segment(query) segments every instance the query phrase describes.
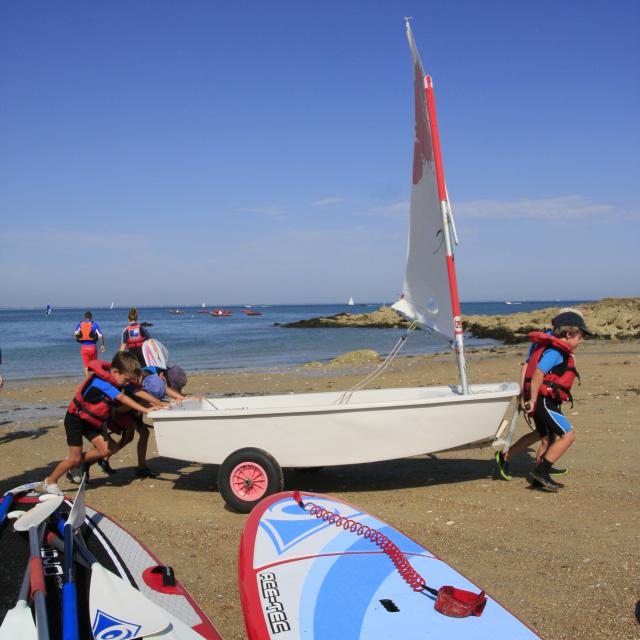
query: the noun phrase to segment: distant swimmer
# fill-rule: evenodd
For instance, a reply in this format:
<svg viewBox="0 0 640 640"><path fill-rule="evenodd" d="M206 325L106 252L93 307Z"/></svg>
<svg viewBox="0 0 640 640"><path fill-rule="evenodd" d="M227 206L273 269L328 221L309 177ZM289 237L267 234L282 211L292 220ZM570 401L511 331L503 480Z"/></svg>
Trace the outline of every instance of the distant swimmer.
<svg viewBox="0 0 640 640"><path fill-rule="evenodd" d="M127 351L136 357L142 368L147 365L142 352L142 344L152 336L144 329L145 323L138 323L138 312L136 308L131 308L128 314L129 323L123 331L121 343L120 347L120 351Z"/></svg>
<svg viewBox="0 0 640 640"><path fill-rule="evenodd" d="M85 377L89 377L90 373L88 367L89 362L97 359L97 349L96 344L100 340L100 352L105 353L104 339L103 335L98 324L92 320L92 313L88 310L84 315L84 319L78 323L74 332L76 339L80 344L80 352L84 367L84 371Z"/></svg>

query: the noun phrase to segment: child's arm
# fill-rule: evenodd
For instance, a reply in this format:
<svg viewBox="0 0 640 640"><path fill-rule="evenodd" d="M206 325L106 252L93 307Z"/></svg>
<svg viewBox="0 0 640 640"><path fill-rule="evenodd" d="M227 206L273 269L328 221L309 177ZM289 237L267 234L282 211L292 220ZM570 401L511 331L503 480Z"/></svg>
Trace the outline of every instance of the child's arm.
<svg viewBox="0 0 640 640"><path fill-rule="evenodd" d="M168 404L160 400L151 394L147 392L142 389L138 389L132 393L137 397L151 404L152 404L153 408L165 408L169 406Z"/></svg>
<svg viewBox="0 0 640 640"><path fill-rule="evenodd" d="M167 386L166 389L166 394L171 398L181 401L187 398L186 397L186 396L181 394Z"/></svg>
<svg viewBox="0 0 640 640"><path fill-rule="evenodd" d="M146 407L140 404L122 392L114 399L118 402L143 413L146 414L153 410L154 407Z"/></svg>
<svg viewBox="0 0 640 640"><path fill-rule="evenodd" d="M545 374L542 370L538 369L537 368L532 377L531 385L530 398L524 405L525 411L529 414L533 413L536 405L539 392L542 385Z"/></svg>
<svg viewBox="0 0 640 640"><path fill-rule="evenodd" d="M520 387L521 393L519 398L520 408L524 409L525 400L523 396L524 387L526 371L528 364L526 361L522 363L520 379Z"/></svg>

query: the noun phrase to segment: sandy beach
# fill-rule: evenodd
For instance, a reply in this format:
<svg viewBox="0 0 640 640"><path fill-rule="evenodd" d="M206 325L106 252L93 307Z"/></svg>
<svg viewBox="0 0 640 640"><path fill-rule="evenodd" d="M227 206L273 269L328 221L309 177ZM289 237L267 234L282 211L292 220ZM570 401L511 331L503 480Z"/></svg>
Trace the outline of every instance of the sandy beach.
<svg viewBox="0 0 640 640"><path fill-rule="evenodd" d="M570 469L565 488L555 495L531 489L525 478L532 465L531 454L513 462L514 479L508 483L494 476L493 449L472 449L350 467L327 467L313 474L285 470L285 487L336 495L388 521L444 559L492 595L547 640L612 638L623 640L640 637L640 595L638 587L640 512L640 440L637 433L640 404L640 341L587 341L576 353L583 384L575 389L575 407L565 409L576 430L578 440L562 461ZM96 470L87 494L87 502L115 519L146 543L165 563L169 563L227 640L245 638L236 580L238 543L246 516L228 511L215 487L217 468L158 458L152 438L149 464L162 475L154 480L134 479L135 447L129 447L111 460L118 473L110 478ZM42 379L7 382L0 394L0 443L2 454L0 491L44 477L67 451L62 417L79 380ZM275 371L192 374L187 391L212 395L292 392L349 388L370 370L322 366ZM458 376L451 356L400 357L374 385L387 387L454 382ZM526 346L482 350L468 353L469 378L473 382L515 380ZM519 435L529 429L521 419ZM62 488L71 491L74 487L61 481Z"/></svg>

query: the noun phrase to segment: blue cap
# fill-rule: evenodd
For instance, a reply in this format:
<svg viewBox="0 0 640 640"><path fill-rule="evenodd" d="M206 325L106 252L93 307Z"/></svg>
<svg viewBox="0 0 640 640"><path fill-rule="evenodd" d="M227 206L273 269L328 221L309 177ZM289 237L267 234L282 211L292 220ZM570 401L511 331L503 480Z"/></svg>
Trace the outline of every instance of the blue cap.
<svg viewBox="0 0 640 640"><path fill-rule="evenodd" d="M155 397L159 399L164 398L166 390L166 385L164 381L156 374L152 374L144 378L142 385L143 389Z"/></svg>

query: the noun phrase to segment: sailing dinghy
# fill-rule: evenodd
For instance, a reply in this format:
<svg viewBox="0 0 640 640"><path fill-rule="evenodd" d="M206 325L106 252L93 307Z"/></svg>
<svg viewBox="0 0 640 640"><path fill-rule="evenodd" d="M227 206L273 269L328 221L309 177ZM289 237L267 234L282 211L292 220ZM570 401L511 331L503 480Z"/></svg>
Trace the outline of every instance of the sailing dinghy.
<svg viewBox="0 0 640 640"><path fill-rule="evenodd" d="M425 75L408 20L406 30L413 61L415 98L415 132L409 240L403 295L393 308L410 319L451 339L460 370L460 383L444 386L380 389L356 389L352 391L187 400L171 408L150 413L160 456L219 465L218 486L226 502L234 509L248 513L260 499L283 488L282 467L312 467L364 463L401 458L495 440L507 424L503 417L512 399L520 392L516 382L468 385L464 357L463 336L452 249L456 234L444 180L431 77Z"/></svg>

